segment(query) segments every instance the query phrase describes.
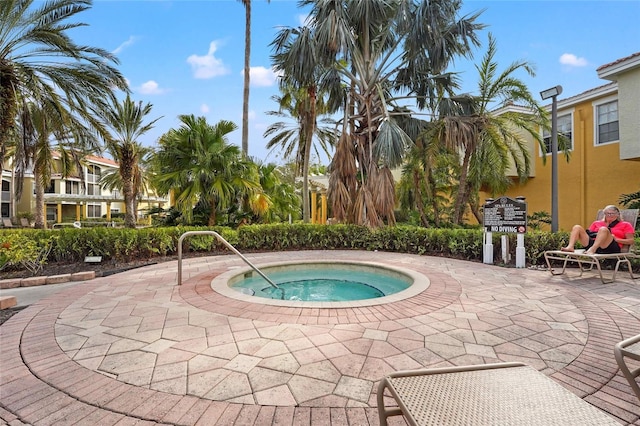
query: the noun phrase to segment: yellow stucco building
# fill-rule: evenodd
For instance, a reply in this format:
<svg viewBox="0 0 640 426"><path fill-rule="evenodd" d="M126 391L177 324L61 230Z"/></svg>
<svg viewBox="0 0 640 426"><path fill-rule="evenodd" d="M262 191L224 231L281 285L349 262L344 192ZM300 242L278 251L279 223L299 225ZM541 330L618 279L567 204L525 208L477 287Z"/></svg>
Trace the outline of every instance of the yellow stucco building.
<svg viewBox="0 0 640 426"><path fill-rule="evenodd" d="M81 169L76 171L70 176L65 177L54 171L49 187L45 189L44 199L47 222L54 223L71 222L97 218L105 218L109 221L113 213L125 213L125 207L123 195L117 190L111 191L99 184L101 176L106 172L116 170L120 165L111 159L91 155L84 158ZM0 217L10 218L17 224L17 216L26 213L33 213L35 208L34 177L32 171L27 171L23 184L22 196L20 200L15 199L14 190L16 177L10 157L5 163L2 171L0 193ZM164 197L158 197L153 194L143 194L138 203L137 217L141 219L144 212L151 207L167 205L169 200ZM54 152L54 161L59 161L59 155Z"/></svg>
<svg viewBox="0 0 640 426"><path fill-rule="evenodd" d="M620 205L619 199L622 194L634 193L640 190L640 52L597 68L598 76L611 82L575 96L557 99L557 112L558 134L564 135L570 142L570 159L567 163L563 152L558 152L558 220L559 230L568 230L575 224L589 224L595 219L596 211L608 204ZM528 214L543 210L551 215L552 165L550 150L550 135L545 134L545 142L549 147L545 163L541 147L532 140L530 146L532 165L530 177L525 184L516 183L504 194L494 194L494 196L505 195L512 198L523 195L526 199ZM492 195L480 193L482 202ZM505 108L517 109L516 105Z"/></svg>

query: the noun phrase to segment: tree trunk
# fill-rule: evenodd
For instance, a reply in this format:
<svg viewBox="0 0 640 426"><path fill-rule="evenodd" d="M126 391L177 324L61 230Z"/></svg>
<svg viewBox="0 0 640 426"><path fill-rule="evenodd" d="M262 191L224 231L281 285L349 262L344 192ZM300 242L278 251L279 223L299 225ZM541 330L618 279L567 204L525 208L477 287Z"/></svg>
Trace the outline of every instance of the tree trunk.
<svg viewBox="0 0 640 426"><path fill-rule="evenodd" d="M457 194L454 212L454 224L461 224L464 212L464 208L467 203L468 192L467 187L467 179L469 163L470 162L471 150L467 148L465 151L463 162L461 166L460 175L458 195Z"/></svg>
<svg viewBox="0 0 640 426"><path fill-rule="evenodd" d="M425 227L430 227L424 211L423 199L422 197L420 181L418 173L413 172L413 180L415 189L416 199L416 207L419 213L421 225Z"/></svg>
<svg viewBox="0 0 640 426"><path fill-rule="evenodd" d="M244 67L243 107L242 124L242 152L246 157L248 154L248 127L249 125L248 120L249 110L250 78L250 61L251 39L251 0L244 0L245 12L245 44Z"/></svg>
<svg viewBox="0 0 640 426"><path fill-rule="evenodd" d="M125 216L125 227L130 228L135 228L137 221L136 214L135 199L131 182L123 182L123 189L125 201L125 209L126 207Z"/></svg>
<svg viewBox="0 0 640 426"><path fill-rule="evenodd" d="M309 185L308 181L309 177L310 156L312 140L315 130L316 98L315 86L308 89L308 98L309 106L308 111L304 120L304 141L303 176L303 220L306 224L310 222L310 212L309 189Z"/></svg>
<svg viewBox="0 0 640 426"><path fill-rule="evenodd" d="M120 166L120 173L122 181L123 190L123 194L125 202L125 227L130 228L135 228L137 223L137 214L135 202L135 198L137 195L134 190L133 175L133 165L136 159L126 157L130 157L123 155Z"/></svg>
<svg viewBox="0 0 640 426"><path fill-rule="evenodd" d="M480 214L479 207L477 204L469 202L469 206L472 213L478 222L478 223L482 225L483 223L483 216Z"/></svg>
<svg viewBox="0 0 640 426"><path fill-rule="evenodd" d="M216 208L217 208L215 200L211 200L210 205L210 212L208 220L208 226L215 226L216 224Z"/></svg>
<svg viewBox="0 0 640 426"><path fill-rule="evenodd" d="M41 181L41 177L40 172L39 174L34 166L34 173L35 195L35 219L34 228L39 229L46 229L46 222L44 200L44 186Z"/></svg>

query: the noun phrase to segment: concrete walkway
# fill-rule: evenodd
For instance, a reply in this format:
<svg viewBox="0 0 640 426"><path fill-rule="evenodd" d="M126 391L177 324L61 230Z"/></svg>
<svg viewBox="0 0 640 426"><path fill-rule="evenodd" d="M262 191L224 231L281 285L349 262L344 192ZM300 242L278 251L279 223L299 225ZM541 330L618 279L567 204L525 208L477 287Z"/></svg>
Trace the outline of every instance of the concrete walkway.
<svg viewBox="0 0 640 426"><path fill-rule="evenodd" d="M177 286L177 262L169 262L80 283L29 306L0 327L0 419L7 424L114 425L143 424L196 425L378 425L375 394L379 378L394 370L521 360L539 370L580 397L616 418L623 425L640 425L640 405L617 368L612 347L619 341L640 333L640 286L623 275L617 283L603 285L595 275L552 277L548 272L498 267L450 259L402 254L353 251L305 251L247 255L256 266L282 261L327 260L375 262L426 276L431 283L425 291L406 299L374 306L313 308L270 306L222 296L209 286L214 277L246 266L236 255L189 259L183 262L183 285ZM401 418L395 418L391 424L405 424Z"/></svg>

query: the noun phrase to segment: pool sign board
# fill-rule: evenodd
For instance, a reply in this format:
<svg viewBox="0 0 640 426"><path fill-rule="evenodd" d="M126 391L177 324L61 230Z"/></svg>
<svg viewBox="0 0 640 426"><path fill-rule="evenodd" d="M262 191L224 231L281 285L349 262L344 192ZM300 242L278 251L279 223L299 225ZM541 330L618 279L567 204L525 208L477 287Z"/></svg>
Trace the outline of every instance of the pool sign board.
<svg viewBox="0 0 640 426"><path fill-rule="evenodd" d="M526 233L527 225L527 207L526 202L512 199L508 197L501 197L495 200L489 199L488 198L484 206L484 216L483 225L487 232L514 233L522 234Z"/></svg>

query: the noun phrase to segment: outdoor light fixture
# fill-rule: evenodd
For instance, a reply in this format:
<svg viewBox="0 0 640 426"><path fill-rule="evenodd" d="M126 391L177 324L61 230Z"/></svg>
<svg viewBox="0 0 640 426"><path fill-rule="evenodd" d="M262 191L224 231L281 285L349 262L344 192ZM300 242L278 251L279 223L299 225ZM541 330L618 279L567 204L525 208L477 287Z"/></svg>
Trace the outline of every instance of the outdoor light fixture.
<svg viewBox="0 0 640 426"><path fill-rule="evenodd" d="M540 92L541 97L543 100L560 95L562 92L562 86L559 85Z"/></svg>
<svg viewBox="0 0 640 426"><path fill-rule="evenodd" d="M552 98L552 118L551 141L552 165L552 193L551 200L552 208L551 217L552 215L551 232L558 232L558 180L557 157L557 150L558 146L557 135L557 96L562 93L562 86L558 85L552 88L539 92L543 100L550 98Z"/></svg>

